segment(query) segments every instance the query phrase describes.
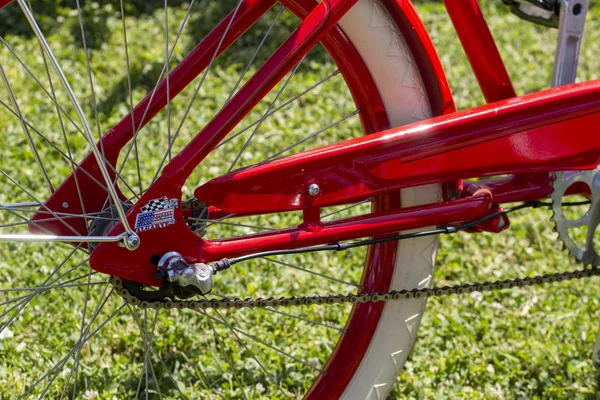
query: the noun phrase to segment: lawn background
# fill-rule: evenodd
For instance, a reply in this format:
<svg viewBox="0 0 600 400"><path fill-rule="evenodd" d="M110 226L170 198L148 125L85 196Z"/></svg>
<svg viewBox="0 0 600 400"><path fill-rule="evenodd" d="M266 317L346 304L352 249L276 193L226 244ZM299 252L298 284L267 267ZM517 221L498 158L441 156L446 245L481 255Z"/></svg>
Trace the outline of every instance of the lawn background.
<svg viewBox="0 0 600 400"><path fill-rule="evenodd" d="M591 361L591 353L599 325L598 278L557 284L546 287L519 289L484 295L479 294L430 300L419 333L420 338L390 397L395 398L599 398L598 373ZM556 272L577 267L561 248L552 227L549 211L538 209L513 217L511 230L500 235L480 234L476 235L462 234L442 238L435 280L436 285L519 277L534 274ZM551 77L556 31L526 23L509 13L499 0L480 1L518 94L528 93L548 87ZM414 1L439 52L458 107L462 109L484 103L483 98L442 4L436 1ZM72 4L59 0L35 3L43 28L52 33L52 43L59 45L64 41L65 51L78 36L77 25L62 22L73 13ZM582 81L600 77L600 10L592 1L580 61L579 77ZM86 8L86 25L94 34L89 46L93 49L109 38L111 29L120 22L114 15L116 6L108 6L104 3L88 2ZM17 48L32 49L33 38L13 6L0 15L0 33ZM122 89L101 93L100 111L105 125L116 122L128 108ZM136 1L128 11L152 34L150 20L161 13L162 1ZM134 66L140 90L138 97L152 86L157 64ZM300 115L303 126L322 125L342 111L333 106L348 107L330 102L321 116ZM309 79L331 69L326 60L317 56L309 67L300 71L299 77ZM99 68L96 78L101 83L113 83L112 60L106 60ZM210 1L202 12L217 15L221 9L231 8L232 1ZM212 89L233 84L227 66L215 69L219 80ZM202 20L187 39L189 44L202 37L211 25ZM0 366L0 381L7 385L9 380L17 380L20 372ZM173 13L181 12L186 3L179 1L172 3ZM104 388L108 399L115 383L107 380ZM85 69L68 65L69 70L85 75ZM207 115L218 105L205 101ZM152 48L141 47L139 51L152 55ZM185 45L176 56L185 55ZM122 337L133 334L125 330ZM128 347L125 339L121 346ZM55 331L57 337L64 332Z"/></svg>

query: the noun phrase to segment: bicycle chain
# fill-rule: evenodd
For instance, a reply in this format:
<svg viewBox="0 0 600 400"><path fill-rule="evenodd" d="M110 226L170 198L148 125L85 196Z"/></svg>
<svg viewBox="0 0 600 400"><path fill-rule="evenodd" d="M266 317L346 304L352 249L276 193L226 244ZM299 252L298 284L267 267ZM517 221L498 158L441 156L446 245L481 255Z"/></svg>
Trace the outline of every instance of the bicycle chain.
<svg viewBox="0 0 600 400"><path fill-rule="evenodd" d="M120 278L113 277L112 282L118 292L128 303L142 308L163 309L185 309L200 310L213 308L218 309L272 307L291 307L329 304L349 304L420 298L436 297L469 293L474 292L489 292L498 290L537 285L548 283L566 281L600 275L600 267L591 267L582 270L540 275L532 277L502 280L491 282L486 282L427 288L418 288L407 290L394 290L387 292L381 292L354 294L323 295L294 297L243 299L236 298L232 299L171 300L155 301L143 301L130 294L128 290L124 287Z"/></svg>

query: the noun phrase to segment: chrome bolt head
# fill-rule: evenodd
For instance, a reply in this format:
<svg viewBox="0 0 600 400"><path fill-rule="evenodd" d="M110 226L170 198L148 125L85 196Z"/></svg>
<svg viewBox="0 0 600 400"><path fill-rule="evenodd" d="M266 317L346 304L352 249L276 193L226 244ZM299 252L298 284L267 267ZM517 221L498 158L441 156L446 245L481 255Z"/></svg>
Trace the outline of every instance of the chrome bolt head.
<svg viewBox="0 0 600 400"><path fill-rule="evenodd" d="M129 250L134 250L138 248L140 244L140 240L138 236L136 235L128 235L125 239L124 243L126 248Z"/></svg>
<svg viewBox="0 0 600 400"><path fill-rule="evenodd" d="M62 207L66 209L67 208L69 207L69 203L67 202L63 202L62 205Z"/></svg>
<svg viewBox="0 0 600 400"><path fill-rule="evenodd" d="M320 192L320 188L316 183L315 185L314 183L309 186L308 191L311 196L317 196Z"/></svg>

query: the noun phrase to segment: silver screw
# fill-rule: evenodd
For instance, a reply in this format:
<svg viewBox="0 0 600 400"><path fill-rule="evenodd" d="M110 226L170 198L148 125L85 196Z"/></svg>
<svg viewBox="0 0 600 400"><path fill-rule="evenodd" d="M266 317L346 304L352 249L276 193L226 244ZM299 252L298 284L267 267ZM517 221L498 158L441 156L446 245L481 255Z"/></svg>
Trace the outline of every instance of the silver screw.
<svg viewBox="0 0 600 400"><path fill-rule="evenodd" d="M67 202L63 202L62 205L62 207L66 209L67 208L69 207L69 203Z"/></svg>
<svg viewBox="0 0 600 400"><path fill-rule="evenodd" d="M316 184L311 184L308 189L309 194L312 196L317 196L320 192L320 187Z"/></svg>

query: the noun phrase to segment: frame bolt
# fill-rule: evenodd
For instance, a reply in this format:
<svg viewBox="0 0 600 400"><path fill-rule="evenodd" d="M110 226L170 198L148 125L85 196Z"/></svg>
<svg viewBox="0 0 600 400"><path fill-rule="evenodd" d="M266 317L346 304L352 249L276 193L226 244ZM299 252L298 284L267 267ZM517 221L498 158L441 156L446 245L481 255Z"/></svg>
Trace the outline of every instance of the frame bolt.
<svg viewBox="0 0 600 400"><path fill-rule="evenodd" d="M140 240L138 236L136 235L128 235L125 239L125 247L129 250L134 250L138 248L140 244Z"/></svg>
<svg viewBox="0 0 600 400"><path fill-rule="evenodd" d="M317 196L320 192L320 188L316 183L315 185L314 183L309 186L308 191L311 196Z"/></svg>
<svg viewBox="0 0 600 400"><path fill-rule="evenodd" d="M62 205L62 207L66 209L67 208L69 207L69 203L67 202L63 202Z"/></svg>

